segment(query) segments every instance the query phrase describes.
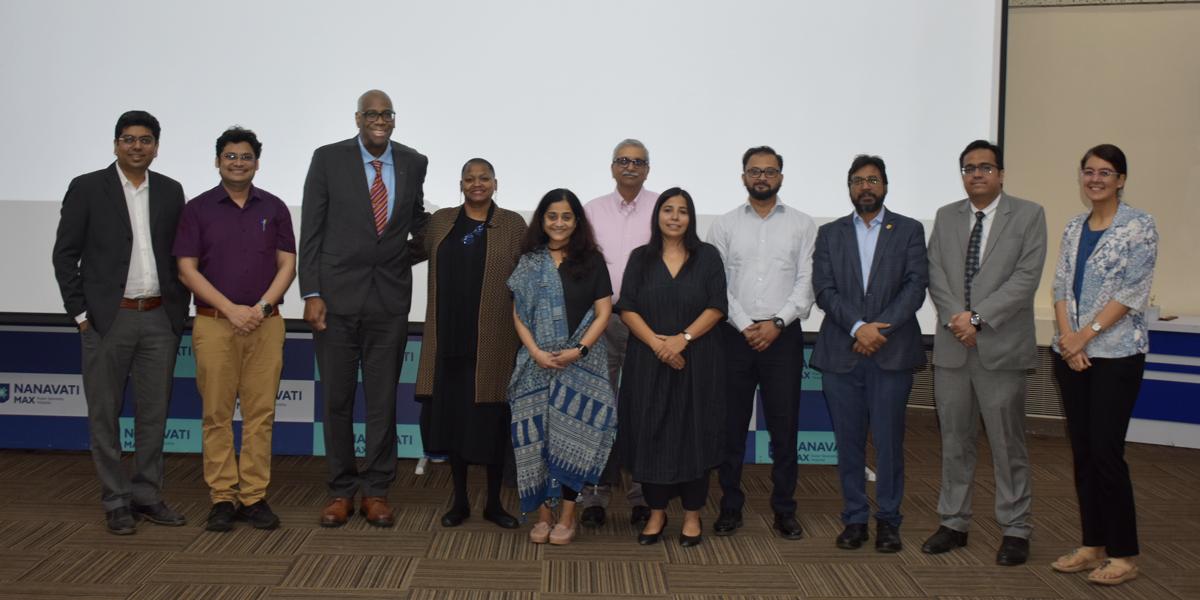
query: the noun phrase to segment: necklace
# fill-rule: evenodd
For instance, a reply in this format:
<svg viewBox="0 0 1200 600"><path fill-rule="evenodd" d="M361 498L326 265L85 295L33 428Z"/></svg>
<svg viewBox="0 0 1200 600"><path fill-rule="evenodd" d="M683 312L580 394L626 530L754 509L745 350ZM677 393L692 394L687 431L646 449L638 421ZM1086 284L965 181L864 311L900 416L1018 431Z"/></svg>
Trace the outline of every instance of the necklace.
<svg viewBox="0 0 1200 600"><path fill-rule="evenodd" d="M470 232L463 236L462 241L463 244L468 246L472 245L475 241L481 238L485 230L488 226L493 215L495 205L494 201L489 207L484 221L478 225Z"/></svg>

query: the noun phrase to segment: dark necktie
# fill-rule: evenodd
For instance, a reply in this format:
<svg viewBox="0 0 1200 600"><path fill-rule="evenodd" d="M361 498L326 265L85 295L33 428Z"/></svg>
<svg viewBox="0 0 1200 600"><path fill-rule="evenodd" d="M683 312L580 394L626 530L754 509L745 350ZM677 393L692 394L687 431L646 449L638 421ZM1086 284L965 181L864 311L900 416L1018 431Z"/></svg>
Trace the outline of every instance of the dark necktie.
<svg viewBox="0 0 1200 600"><path fill-rule="evenodd" d="M971 309L971 295L972 281L979 268L980 258L982 230L985 213L978 210L975 214L976 220L970 234L969 242L966 257L966 261L964 277L964 292L966 307L967 311Z"/></svg>
<svg viewBox="0 0 1200 600"><path fill-rule="evenodd" d="M375 160L370 163L375 168L375 176L370 191L370 196L377 235L382 235L387 223L387 215L388 195L387 190L382 178L381 167L383 162Z"/></svg>

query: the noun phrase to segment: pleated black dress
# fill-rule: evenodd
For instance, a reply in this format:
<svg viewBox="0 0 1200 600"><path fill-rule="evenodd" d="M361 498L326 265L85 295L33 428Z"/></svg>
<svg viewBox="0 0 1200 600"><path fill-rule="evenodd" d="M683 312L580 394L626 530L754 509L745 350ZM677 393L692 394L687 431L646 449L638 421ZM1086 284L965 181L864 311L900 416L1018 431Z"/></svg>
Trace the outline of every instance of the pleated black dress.
<svg viewBox="0 0 1200 600"><path fill-rule="evenodd" d="M464 209L438 248L437 287L437 340L437 350L432 397L423 404L421 416L422 439L425 451L432 454L457 454L472 464L502 464L509 449L509 412L507 402L499 398L497 402L475 403L475 386L479 312L486 255L486 228L474 236L472 243L464 245L463 238L477 229L483 222L470 219Z"/></svg>
<svg viewBox="0 0 1200 600"><path fill-rule="evenodd" d="M698 479L721 462L725 427L725 368L722 348L716 328L690 343L683 354L687 365L677 371L656 358L652 349L630 334L622 374L618 408L618 452L635 481L662 484L680 483ZM723 264L716 248L703 243L673 279L664 262L657 256L647 263L645 256L653 251L646 245L634 250L625 269L617 310L637 312L655 333L673 335L681 332L709 307L727 313L726 285Z"/></svg>

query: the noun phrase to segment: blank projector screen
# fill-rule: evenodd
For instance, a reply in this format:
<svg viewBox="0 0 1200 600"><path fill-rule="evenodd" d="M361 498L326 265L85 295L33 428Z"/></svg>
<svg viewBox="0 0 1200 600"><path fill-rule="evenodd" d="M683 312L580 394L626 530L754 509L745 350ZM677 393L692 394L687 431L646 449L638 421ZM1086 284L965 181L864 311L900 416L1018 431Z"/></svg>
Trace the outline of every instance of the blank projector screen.
<svg viewBox="0 0 1200 600"><path fill-rule="evenodd" d="M49 259L59 203L71 177L106 166L112 159L113 125L120 112L135 108L151 111L162 122L161 150L151 169L179 179L190 197L218 184L213 141L234 123L256 130L265 147L255 183L285 199L298 226L303 182L312 152L318 146L353 136L356 97L371 87L389 92L398 114L394 138L429 156L426 201L440 207L459 204L458 172L466 159L480 155L496 165L500 206L529 212L548 189L567 186L585 200L614 189L608 166L615 143L625 138L640 138L649 148L652 167L646 187L657 191L678 185L692 192L701 215L721 215L747 196L739 178L741 154L750 146L771 145L786 158L781 198L822 221L849 213L845 171L856 153L881 154L889 166L889 208L929 222L938 206L962 197L957 155L970 139L997 137L1003 1L957 0L763 1L745 2L677 0L583 2L542 0L349 3L274 0L240 3L63 0L47 2L6 2L0 10L0 73L8 91L0 99L6 134L0 140L0 217L6 242L1 277L19 276L25 293L0 293L0 312L55 312L62 310ZM286 316L300 315L293 284ZM414 303L414 320L421 319L423 304Z"/></svg>

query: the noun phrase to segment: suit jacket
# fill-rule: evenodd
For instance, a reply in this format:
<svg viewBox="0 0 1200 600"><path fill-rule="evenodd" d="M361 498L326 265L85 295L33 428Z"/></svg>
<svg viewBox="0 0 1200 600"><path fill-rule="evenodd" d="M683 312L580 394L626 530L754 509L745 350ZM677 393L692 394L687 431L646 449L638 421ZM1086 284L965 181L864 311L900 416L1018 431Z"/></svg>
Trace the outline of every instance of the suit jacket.
<svg viewBox="0 0 1200 600"><path fill-rule="evenodd" d="M79 176L72 180L64 197L52 257L56 277L67 313L72 317L86 311L92 324L101 336L106 333L116 317L127 280L133 241L132 225L126 200L114 163L107 168ZM173 179L151 171L149 177L149 221L151 241L163 304L175 333L180 334L187 316L191 295L178 278L177 266L172 251L178 221L185 203L181 185Z"/></svg>
<svg viewBox="0 0 1200 600"><path fill-rule="evenodd" d="M823 371L842 373L850 372L860 359L874 360L881 368L891 370L910 370L925 363L920 328L915 316L924 301L928 275L924 230L920 222L886 209L871 265L867 290L863 289L860 257L853 217L849 215L821 226L818 231L813 255L813 283L817 305L826 313L811 358L812 366ZM854 340L849 331L860 320L864 322L883 322L892 325L880 331L889 340L870 358L853 351Z"/></svg>
<svg viewBox="0 0 1200 600"><path fill-rule="evenodd" d="M301 296L319 292L330 313L348 315L372 312L402 315L409 312L411 301L411 268L415 255L408 244L419 244L429 217L423 207L423 189L428 159L415 150L394 141L390 143L395 172L395 201L391 217L381 236L377 235L360 148L356 137L321 147L314 152L304 187L301 216L301 236L299 252L299 275ZM368 305L368 293L373 284L376 288L381 305ZM410 232L416 239L410 243Z"/></svg>
<svg viewBox="0 0 1200 600"><path fill-rule="evenodd" d="M486 253L479 313L477 322L478 332L475 384L475 403L505 402L517 351L520 345L513 321L513 297L506 284L519 259L521 242L526 230L526 223L519 214L496 206L490 226L485 237ZM438 345L438 249L442 243L461 243L460 239L446 240L463 208L459 206L439 210L432 215L427 231L424 250L429 260L427 306L415 392L418 397L432 396Z"/></svg>
<svg viewBox="0 0 1200 600"><path fill-rule="evenodd" d="M1046 247L1046 222L1043 208L1038 204L1001 193L977 273L972 282L972 308L985 321L977 336L977 345L980 362L988 369L1030 369L1036 365L1036 344L1033 305L1045 261ZM965 310L964 282L966 253L974 210L968 198L944 206L938 211L929 244L930 295L935 305L939 324L936 330L933 362L936 366L960 367L966 363L967 350L944 325L956 314Z"/></svg>

